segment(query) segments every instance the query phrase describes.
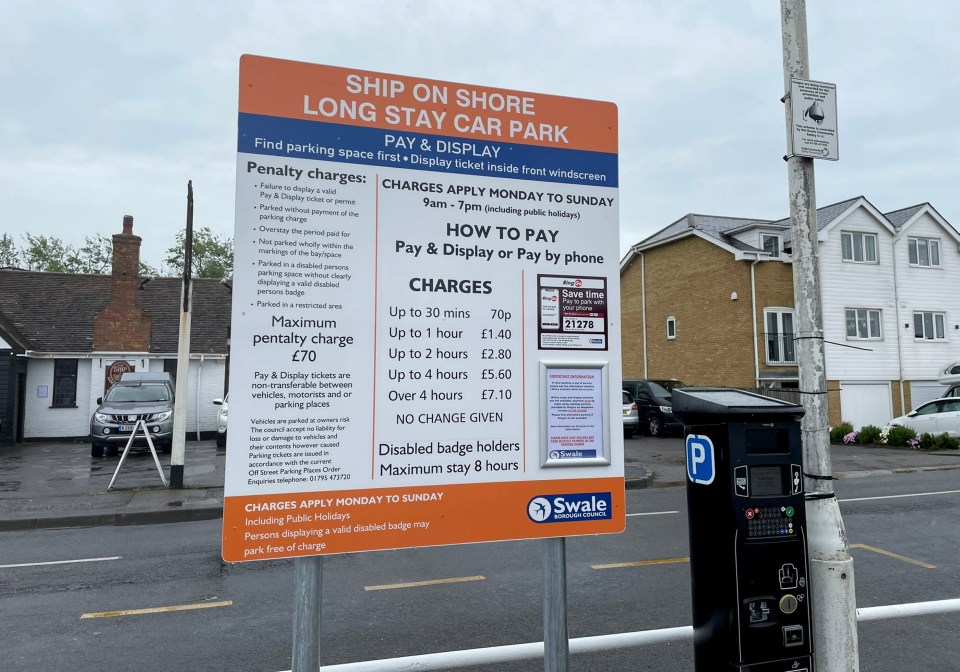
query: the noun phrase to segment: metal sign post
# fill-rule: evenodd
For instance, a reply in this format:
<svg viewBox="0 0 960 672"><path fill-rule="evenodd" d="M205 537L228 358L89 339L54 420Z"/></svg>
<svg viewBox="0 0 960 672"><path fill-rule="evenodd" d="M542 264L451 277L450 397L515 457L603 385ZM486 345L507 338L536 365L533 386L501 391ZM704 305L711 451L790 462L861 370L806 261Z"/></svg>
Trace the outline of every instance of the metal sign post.
<svg viewBox="0 0 960 672"><path fill-rule="evenodd" d="M320 665L321 603L323 567L323 556L297 557L294 562L295 583L293 624L292 672L318 672Z"/></svg>
<svg viewBox="0 0 960 672"><path fill-rule="evenodd" d="M565 544L565 538L545 539L543 545L543 580L544 672L567 672L570 666L567 611L567 586Z"/></svg>
<svg viewBox="0 0 960 672"><path fill-rule="evenodd" d="M107 490L111 489L122 467L132 445L136 437L137 431L142 431L146 440L161 479L163 485L167 487L168 483L164 474L155 448L149 432L146 427L144 420L138 419L122 454L114 474L108 486Z"/></svg>

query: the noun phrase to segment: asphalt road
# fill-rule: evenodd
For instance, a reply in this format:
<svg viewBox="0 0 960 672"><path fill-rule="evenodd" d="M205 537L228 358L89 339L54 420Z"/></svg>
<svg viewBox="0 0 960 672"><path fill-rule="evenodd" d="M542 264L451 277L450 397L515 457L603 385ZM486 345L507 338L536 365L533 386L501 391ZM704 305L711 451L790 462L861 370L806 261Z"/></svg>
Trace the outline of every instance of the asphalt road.
<svg viewBox="0 0 960 672"><path fill-rule="evenodd" d="M101 670L274 672L290 669L293 579L292 560L226 565L219 558L219 521L180 524L0 533L0 640L3 670L92 672ZM322 660L328 664L542 640L541 541L502 543L334 556L324 559ZM958 597L960 568L960 470L846 479L835 483L855 561L858 607ZM662 488L627 492L629 521L625 534L567 540L569 628L571 638L690 624L689 572L684 489ZM960 668L960 613L865 623L860 626L861 669L865 672L954 671ZM693 670L691 642L574 656L573 671ZM464 669L480 672L526 672L544 669L539 660Z"/></svg>

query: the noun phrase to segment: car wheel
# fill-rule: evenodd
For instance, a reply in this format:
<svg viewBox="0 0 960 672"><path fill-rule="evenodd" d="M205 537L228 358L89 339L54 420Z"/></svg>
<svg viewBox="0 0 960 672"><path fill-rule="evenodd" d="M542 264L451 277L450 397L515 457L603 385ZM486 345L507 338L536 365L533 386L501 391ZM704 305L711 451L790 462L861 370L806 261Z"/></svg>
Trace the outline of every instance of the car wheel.
<svg viewBox="0 0 960 672"><path fill-rule="evenodd" d="M655 415L651 415L648 419L648 424L647 429L650 436L655 437L659 436L662 432L662 425L661 421L659 417Z"/></svg>
<svg viewBox="0 0 960 672"><path fill-rule="evenodd" d="M91 457L100 458L104 457L104 447L101 445L95 443L91 443Z"/></svg>
<svg viewBox="0 0 960 672"><path fill-rule="evenodd" d="M220 448L226 447L226 434L217 434L216 441L216 446Z"/></svg>

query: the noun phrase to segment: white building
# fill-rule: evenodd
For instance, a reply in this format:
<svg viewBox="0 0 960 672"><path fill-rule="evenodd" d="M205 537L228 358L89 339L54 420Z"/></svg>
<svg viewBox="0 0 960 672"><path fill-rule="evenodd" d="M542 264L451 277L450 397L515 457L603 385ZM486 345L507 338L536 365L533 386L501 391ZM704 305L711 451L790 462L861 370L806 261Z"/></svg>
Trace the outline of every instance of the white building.
<svg viewBox="0 0 960 672"><path fill-rule="evenodd" d="M139 278L140 238L132 234L133 217L125 217L123 232L114 236L112 275L89 275L0 269L0 444L45 440L88 440L90 418L109 384L124 371L166 371L177 376L177 352L181 303L181 278ZM211 402L225 393L231 298L229 285L215 279L193 279L193 292L186 425L189 438L214 436L218 407Z"/></svg>

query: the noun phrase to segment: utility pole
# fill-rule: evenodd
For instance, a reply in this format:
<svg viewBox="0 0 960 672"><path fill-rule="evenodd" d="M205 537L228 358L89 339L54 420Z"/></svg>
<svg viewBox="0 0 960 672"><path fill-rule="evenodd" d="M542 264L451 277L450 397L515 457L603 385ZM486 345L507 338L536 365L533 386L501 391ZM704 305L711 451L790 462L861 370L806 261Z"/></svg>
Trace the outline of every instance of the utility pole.
<svg viewBox="0 0 960 672"><path fill-rule="evenodd" d="M832 477L819 267L813 159L790 155L787 159L793 242L793 274L795 317L795 336L800 386L805 412L801 426L803 441L807 525L809 536L814 659L817 672L856 672L859 668L854 571L845 530L832 484ZM805 0L781 0L782 36L785 92L791 92L791 78L808 79L809 66ZM793 131L790 103L785 105L788 142Z"/></svg>
<svg viewBox="0 0 960 672"><path fill-rule="evenodd" d="M182 489L184 476L187 407L187 385L189 377L190 333L191 330L192 266L193 202L192 181L188 181L187 210L182 288L182 309L179 328L175 409L171 456L170 487L176 489Z"/></svg>

